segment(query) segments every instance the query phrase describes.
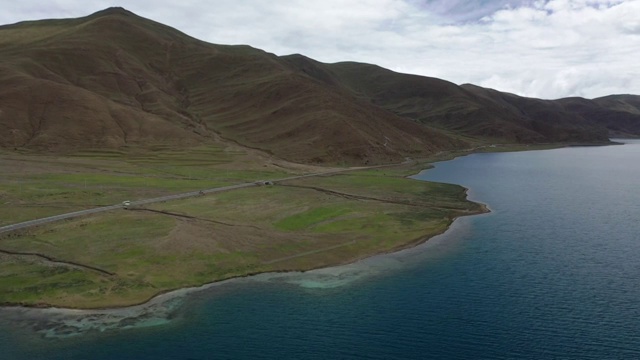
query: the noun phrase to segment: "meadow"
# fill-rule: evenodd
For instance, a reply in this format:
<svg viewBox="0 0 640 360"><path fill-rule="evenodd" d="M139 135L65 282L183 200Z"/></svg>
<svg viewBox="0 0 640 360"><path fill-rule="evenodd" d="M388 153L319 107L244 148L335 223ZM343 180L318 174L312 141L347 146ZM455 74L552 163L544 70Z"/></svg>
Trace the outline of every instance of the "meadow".
<svg viewBox="0 0 640 360"><path fill-rule="evenodd" d="M304 270L351 262L373 254L397 250L423 241L446 230L455 217L483 212L481 205L467 201L464 188L458 186L413 180L406 177L428 166L424 163L412 163L392 167L358 170L284 181L267 185L136 207L76 218L0 235L0 303L79 308L94 308L123 306L144 302L159 293L240 276L271 271ZM2 178L2 225L102 205L116 204L125 199L133 200L266 179L275 180L320 170L283 163L276 164L240 151L200 147L190 151L170 149L80 152L55 156L23 154L2 154L2 165L7 175Z"/></svg>

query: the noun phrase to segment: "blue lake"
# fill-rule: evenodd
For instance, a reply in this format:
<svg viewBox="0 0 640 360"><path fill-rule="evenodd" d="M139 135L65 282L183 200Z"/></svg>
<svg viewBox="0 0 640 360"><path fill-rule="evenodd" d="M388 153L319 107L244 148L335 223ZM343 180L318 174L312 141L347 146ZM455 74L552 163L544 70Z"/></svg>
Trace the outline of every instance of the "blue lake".
<svg viewBox="0 0 640 360"><path fill-rule="evenodd" d="M640 359L640 145L640 141L630 141L624 146L584 147L514 153L476 154L437 164L435 168L415 176L419 179L460 184L470 189L470 198L488 204L493 213L458 219L449 232L415 248L388 255L378 256L350 265L305 273L269 274L228 282L184 297L163 325L88 333L66 338L44 338L27 324L7 319L7 312L0 312L0 358L5 359L334 359Z"/></svg>

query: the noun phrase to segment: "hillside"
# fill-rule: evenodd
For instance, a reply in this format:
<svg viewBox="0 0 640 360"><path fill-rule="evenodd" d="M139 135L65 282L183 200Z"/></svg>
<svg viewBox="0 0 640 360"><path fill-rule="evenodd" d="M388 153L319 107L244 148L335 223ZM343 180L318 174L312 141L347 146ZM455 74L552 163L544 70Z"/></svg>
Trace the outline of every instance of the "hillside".
<svg viewBox="0 0 640 360"><path fill-rule="evenodd" d="M445 150L468 147L482 143L607 142L607 131L639 134L637 98L592 100L586 108L564 100L548 101L524 98L470 85L459 86L443 80L394 72L374 65L355 63L323 64L300 55L280 57L249 46L228 46L211 44L190 37L174 29L141 17L121 8L110 8L83 18L24 22L0 27L0 117L0 147L60 152L88 148L114 148L160 144L182 147L213 143L238 144L295 162L368 164L400 161L406 157L422 156Z"/></svg>
<svg viewBox="0 0 640 360"><path fill-rule="evenodd" d="M88 147L115 147L137 144L167 143L184 146L215 141L231 141L262 150L290 160L305 162L346 162L367 163L396 161L413 154L421 154L465 145L459 141L325 86L292 69L275 55L246 46L221 46L198 41L175 30L139 17L123 9L109 9L81 19L30 22L0 27L0 127L6 135L0 140L3 147L33 148L51 151Z"/></svg>
<svg viewBox="0 0 640 360"><path fill-rule="evenodd" d="M578 113L564 108L558 101L543 100L527 98L467 84L461 86L439 79L394 72L375 65L347 62L332 64L323 64L307 59L300 55L292 55L288 60L313 77L330 85L344 87L357 97L388 110L398 115L441 130L473 138L479 141L522 143L553 142L593 142L606 141L607 133L604 124L592 121Z"/></svg>
<svg viewBox="0 0 640 360"><path fill-rule="evenodd" d="M606 127L610 132L611 136L632 137L640 136L640 96L634 95L612 95L591 100L576 98L569 98L560 100L564 107L576 113L592 122Z"/></svg>
<svg viewBox="0 0 640 360"><path fill-rule="evenodd" d="M350 62L324 64L297 54L283 57L291 64L311 77L328 85L346 90L358 98L390 111L397 115L448 133L481 142L518 143L575 142L579 143L604 142L610 136L640 136L640 95L613 95L593 100L574 98L547 100L528 98L468 84L459 86L444 80L422 76L398 73L375 65Z"/></svg>

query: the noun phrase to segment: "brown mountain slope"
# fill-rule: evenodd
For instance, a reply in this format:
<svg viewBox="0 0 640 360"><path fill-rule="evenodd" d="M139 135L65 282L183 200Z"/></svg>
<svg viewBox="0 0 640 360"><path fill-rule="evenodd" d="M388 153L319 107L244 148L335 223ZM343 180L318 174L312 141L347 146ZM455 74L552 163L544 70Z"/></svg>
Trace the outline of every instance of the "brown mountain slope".
<svg viewBox="0 0 640 360"><path fill-rule="evenodd" d="M471 85L465 83L462 87L479 96L484 96L507 107L511 113L525 119L527 128L543 136L546 142L606 142L608 138L608 133L604 126L590 122L579 114L564 107L559 100L544 100L532 98L528 98Z"/></svg>
<svg viewBox="0 0 640 360"><path fill-rule="evenodd" d="M173 29L139 17L123 9L109 9L81 19L29 22L0 27L0 128L5 135L0 140L2 146L53 149L94 146L115 147L127 144L173 143L186 145L212 141L219 135L250 147L260 148L283 158L298 161L362 162L367 163L396 161L413 154L426 154L438 150L462 146L462 142L398 116L319 82L292 68L284 61L274 55L246 46L221 46L198 41Z"/></svg>
<svg viewBox="0 0 640 360"><path fill-rule="evenodd" d="M182 67L182 77L189 85L189 111L226 136L247 145L266 149L277 155L296 161L333 159L384 162L397 160L408 155L424 153L460 146L461 142L452 140L442 134L398 116L366 102L359 101L349 94L314 80L304 74L292 69L284 62L271 54L260 53L260 58L253 54L239 54L229 59L227 67L220 67L226 53L195 64L192 70Z"/></svg>
<svg viewBox="0 0 640 360"><path fill-rule="evenodd" d="M0 27L0 133L0 146L49 150L130 145L170 144L185 146L221 141L228 141L263 150L285 159L302 162L380 163L398 161L407 156L418 156L448 149L470 147L469 142L513 143L558 142L607 142L607 130L639 134L637 98L632 97L550 101L527 98L470 85L458 86L444 80L398 73L372 65L356 63L323 64L300 55L280 57L248 46L222 46L199 41L171 28L118 8L112 8L79 19L33 21Z"/></svg>
<svg viewBox="0 0 640 360"><path fill-rule="evenodd" d="M558 101L567 109L576 113L592 122L606 127L609 131L611 136L620 136L624 137L631 136L635 137L640 136L640 96L634 95L612 95L591 100L576 98L565 98Z"/></svg>
<svg viewBox="0 0 640 360"><path fill-rule="evenodd" d="M421 123L493 142L535 142L544 140L542 136L527 128L526 119L521 118L518 114L489 100L476 96L464 88L443 80L421 76L397 73L377 66L349 62L345 63L330 64L329 67L352 91L375 104L402 116L410 118Z"/></svg>
<svg viewBox="0 0 640 360"><path fill-rule="evenodd" d="M611 95L594 99L594 102L600 106L616 111L627 112L635 114L640 115L640 96L627 94L628 95Z"/></svg>
<svg viewBox="0 0 640 360"><path fill-rule="evenodd" d="M334 64L318 64L332 73L337 81L345 85L356 95L397 114L434 127L492 142L607 142L606 131L599 125L588 121L577 114L567 111L552 101L525 98L510 94L471 85L458 86L443 80L421 76L398 73L373 65L346 62Z"/></svg>
<svg viewBox="0 0 640 360"><path fill-rule="evenodd" d="M293 66L318 81L350 92L358 98L386 109L396 114L450 133L473 138L477 141L534 143L539 142L607 142L608 136L618 134L640 134L639 103L637 95L613 96L592 100L577 98L554 100L545 100L523 97L469 84L459 86L443 80L421 76L397 73L374 65L349 62L325 64L297 54L282 58Z"/></svg>
<svg viewBox="0 0 640 360"><path fill-rule="evenodd" d="M186 144L200 141L200 137L193 131L198 127L185 115L180 113L181 88L160 68L166 52L159 44L168 43L167 29L158 26L158 31L151 31L135 25L129 18L139 21L137 17L123 10L97 13L82 19L29 22L0 28L0 117L0 123L4 131L12 131L11 139L1 138L4 145L53 149L74 147L101 146L113 147L126 144L159 142Z"/></svg>

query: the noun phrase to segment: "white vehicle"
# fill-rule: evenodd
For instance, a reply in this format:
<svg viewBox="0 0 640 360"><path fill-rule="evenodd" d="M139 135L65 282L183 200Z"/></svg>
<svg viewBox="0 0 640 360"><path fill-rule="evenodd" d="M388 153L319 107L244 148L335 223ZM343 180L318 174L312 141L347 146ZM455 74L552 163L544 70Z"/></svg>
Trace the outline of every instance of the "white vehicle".
<svg viewBox="0 0 640 360"><path fill-rule="evenodd" d="M123 208L127 209L131 204L131 201L127 200L123 201L122 204Z"/></svg>

